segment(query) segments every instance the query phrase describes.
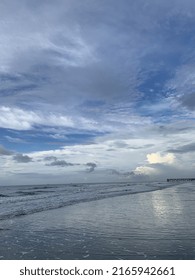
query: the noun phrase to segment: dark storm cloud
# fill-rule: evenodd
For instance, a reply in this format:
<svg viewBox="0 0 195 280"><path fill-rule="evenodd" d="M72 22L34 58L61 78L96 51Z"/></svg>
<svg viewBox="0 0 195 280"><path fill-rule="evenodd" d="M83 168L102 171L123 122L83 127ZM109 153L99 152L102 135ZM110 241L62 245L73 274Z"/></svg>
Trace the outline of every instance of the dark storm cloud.
<svg viewBox="0 0 195 280"><path fill-rule="evenodd" d="M0 144L0 156L3 155L3 156L6 155L12 155L13 153L13 152L6 149L2 146Z"/></svg>
<svg viewBox="0 0 195 280"><path fill-rule="evenodd" d="M186 145L180 146L174 149L169 149L167 152L182 154L187 153L195 152L195 143L190 143L192 144L188 144Z"/></svg>
<svg viewBox="0 0 195 280"><path fill-rule="evenodd" d="M43 160L45 161L49 161L54 160L50 163L46 164L46 166L53 166L60 167L77 166L86 166L88 167L86 171L90 173L94 171L97 166L95 163L90 162L85 164L75 163L71 163L64 160L59 160L55 157L51 156L52 157L47 157Z"/></svg>
<svg viewBox="0 0 195 280"><path fill-rule="evenodd" d="M44 161L56 161L57 159L57 157L53 156L48 156L44 158Z"/></svg>
<svg viewBox="0 0 195 280"><path fill-rule="evenodd" d="M64 160L56 160L48 164L45 165L47 166L51 166L64 167L77 165L79 164L75 164L67 162Z"/></svg>
<svg viewBox="0 0 195 280"><path fill-rule="evenodd" d="M86 165L88 168L87 167L87 172L91 173L92 172L94 171L97 166L97 164L90 162L88 163L86 163Z"/></svg>
<svg viewBox="0 0 195 280"><path fill-rule="evenodd" d="M19 163L27 163L32 162L32 158L26 155L21 154L17 154L13 156L13 160Z"/></svg>
<svg viewBox="0 0 195 280"><path fill-rule="evenodd" d="M125 177L134 176L135 174L133 171L129 172L123 172L113 169L109 170L109 171L111 174Z"/></svg>

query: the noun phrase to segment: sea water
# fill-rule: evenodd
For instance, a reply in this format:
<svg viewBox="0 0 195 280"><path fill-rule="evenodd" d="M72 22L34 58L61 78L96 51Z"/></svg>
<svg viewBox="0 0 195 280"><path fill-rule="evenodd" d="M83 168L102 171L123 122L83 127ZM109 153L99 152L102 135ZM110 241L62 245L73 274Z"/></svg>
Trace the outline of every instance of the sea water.
<svg viewBox="0 0 195 280"><path fill-rule="evenodd" d="M195 259L195 182L181 183L153 182L151 183L131 183L56 185L1 187L0 249L0 259Z"/></svg>
<svg viewBox="0 0 195 280"><path fill-rule="evenodd" d="M176 183L158 182L150 182L148 183L111 183L89 184L79 184L45 185L16 186L0 186L0 220L16 217L17 216L26 215L51 209L55 209L83 202L91 201L106 198L127 195L142 192L148 192L169 187L176 185Z"/></svg>

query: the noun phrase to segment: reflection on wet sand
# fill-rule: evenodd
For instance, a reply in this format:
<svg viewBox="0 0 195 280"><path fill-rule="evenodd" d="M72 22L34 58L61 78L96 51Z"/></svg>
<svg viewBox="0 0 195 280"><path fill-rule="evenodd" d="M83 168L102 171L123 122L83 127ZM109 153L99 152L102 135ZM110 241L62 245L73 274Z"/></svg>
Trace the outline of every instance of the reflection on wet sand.
<svg viewBox="0 0 195 280"><path fill-rule="evenodd" d="M168 221L172 219L171 216L174 215L181 215L183 210L183 208L182 204L180 200L180 197L177 192L178 191L172 190L171 191L167 193L167 192L156 191L151 193L152 200L152 204L154 211L154 213L156 217L160 223L168 223Z"/></svg>
<svg viewBox="0 0 195 280"><path fill-rule="evenodd" d="M153 192L135 194L82 203L54 210L47 211L13 219L4 222L3 227L11 230L4 231L0 231L0 258L3 259L195 259L195 195L194 188L185 186L179 186Z"/></svg>

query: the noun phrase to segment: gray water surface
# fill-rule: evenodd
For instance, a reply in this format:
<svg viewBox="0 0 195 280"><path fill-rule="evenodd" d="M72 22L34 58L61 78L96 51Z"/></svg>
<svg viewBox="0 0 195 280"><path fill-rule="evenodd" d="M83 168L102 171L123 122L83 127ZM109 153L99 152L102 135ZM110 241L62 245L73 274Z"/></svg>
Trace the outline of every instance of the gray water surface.
<svg viewBox="0 0 195 280"><path fill-rule="evenodd" d="M71 205L58 209L44 211L7 220L1 222L0 239L0 258L3 259L195 259L195 186L191 183L170 187L165 189L113 197Z"/></svg>

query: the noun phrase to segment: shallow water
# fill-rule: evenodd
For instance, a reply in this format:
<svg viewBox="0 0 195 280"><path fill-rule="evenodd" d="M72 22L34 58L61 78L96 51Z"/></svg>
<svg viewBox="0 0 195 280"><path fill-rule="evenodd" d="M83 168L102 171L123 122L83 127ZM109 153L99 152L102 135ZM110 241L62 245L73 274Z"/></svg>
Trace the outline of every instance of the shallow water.
<svg viewBox="0 0 195 280"><path fill-rule="evenodd" d="M12 219L1 221L1 226L3 230L0 231L0 258L3 259L195 259L195 186L191 183L187 183L169 188L148 192L143 192L119 196L81 203L53 210L45 211Z"/></svg>
<svg viewBox="0 0 195 280"><path fill-rule="evenodd" d="M41 212L50 209L55 209L66 206L76 204L83 202L96 200L104 198L119 196L142 192L146 192L170 187L174 185L173 183L161 182L155 182L151 183L130 183L84 184L44 185L20 186L0 187L0 220L3 220L23 215L27 215L32 213Z"/></svg>

